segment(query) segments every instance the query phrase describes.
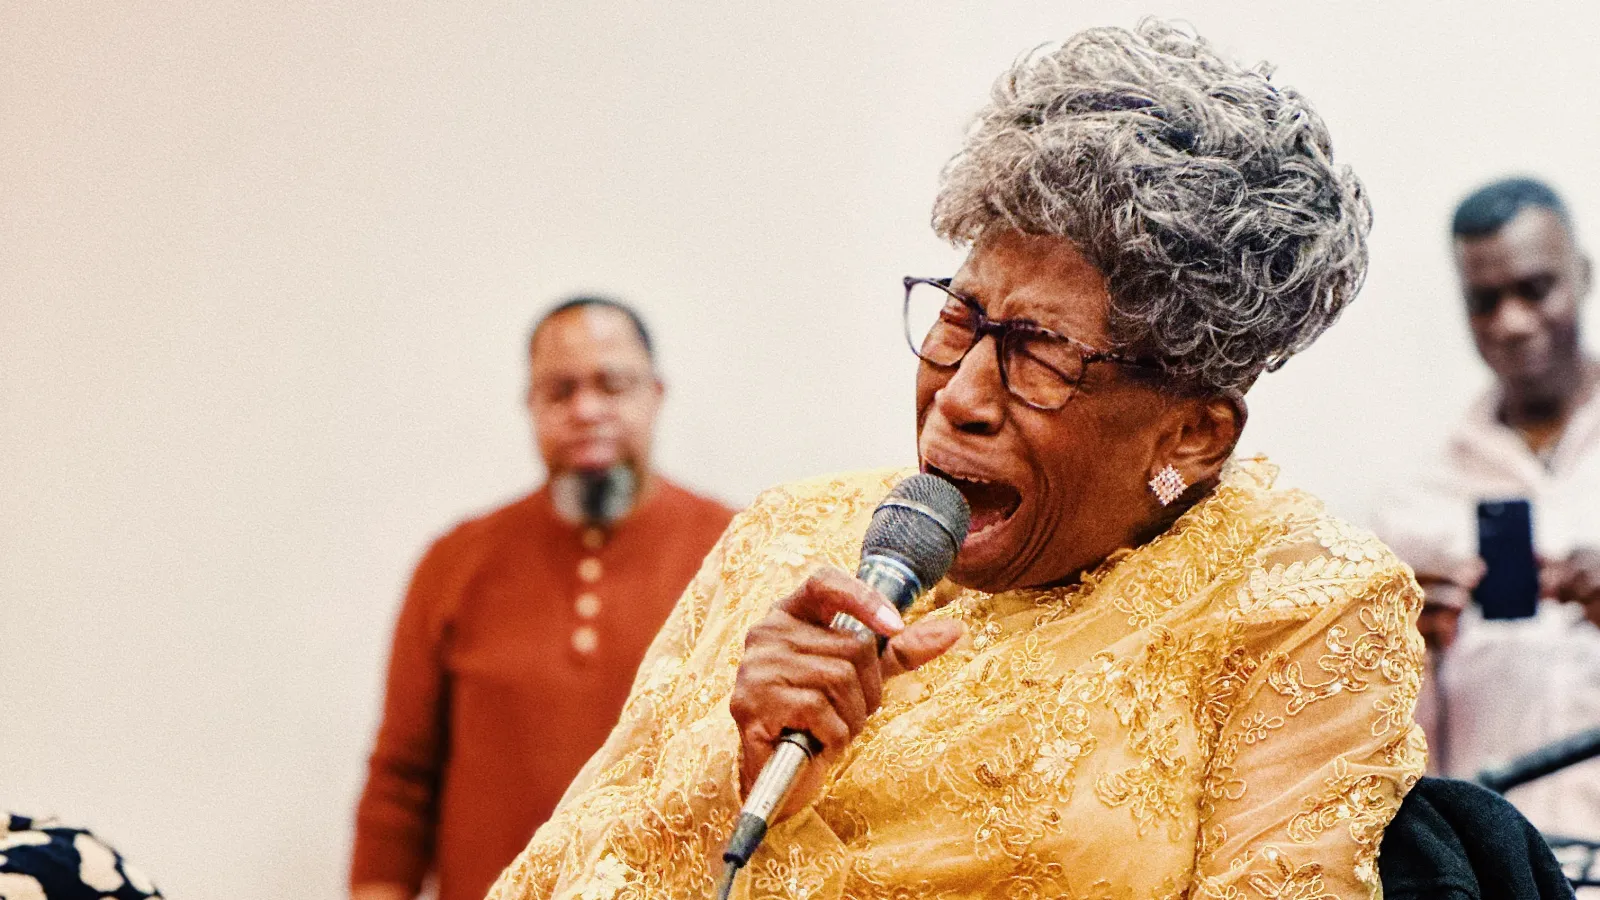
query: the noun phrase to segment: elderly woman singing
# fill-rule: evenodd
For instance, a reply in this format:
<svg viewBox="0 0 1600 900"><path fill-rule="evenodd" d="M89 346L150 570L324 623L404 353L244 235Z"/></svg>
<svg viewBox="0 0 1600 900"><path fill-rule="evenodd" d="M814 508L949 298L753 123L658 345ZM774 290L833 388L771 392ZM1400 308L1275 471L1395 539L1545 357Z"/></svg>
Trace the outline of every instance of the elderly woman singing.
<svg viewBox="0 0 1600 900"><path fill-rule="evenodd" d="M1326 330L1360 287L1370 213L1356 177L1333 163L1328 131L1301 95L1219 57L1201 38L1149 21L1133 32L1099 28L1026 58L1004 76L945 174L932 218L937 232L971 250L954 278L906 278L906 327L915 356L919 468L952 480L971 505L972 529L946 579L901 617L875 592L850 577L872 509L906 472L840 475L769 490L731 524L652 647L616 730L491 894L498 899L708 897L722 872L721 851L750 786L785 729L806 730L824 745L737 883L734 896L804 898L1353 898L1377 894L1376 855L1383 830L1422 769L1424 747L1412 719L1422 646L1413 626L1421 596L1410 574L1375 538L1328 515L1311 496L1278 488L1266 461L1231 458L1245 419L1244 391ZM890 639L883 653L826 627L843 610Z"/></svg>

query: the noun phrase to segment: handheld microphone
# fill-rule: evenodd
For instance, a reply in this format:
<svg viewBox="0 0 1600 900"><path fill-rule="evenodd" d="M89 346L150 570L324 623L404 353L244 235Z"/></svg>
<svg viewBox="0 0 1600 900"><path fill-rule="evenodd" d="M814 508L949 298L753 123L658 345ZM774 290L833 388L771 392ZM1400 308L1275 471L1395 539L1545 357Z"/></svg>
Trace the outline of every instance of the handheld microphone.
<svg viewBox="0 0 1600 900"><path fill-rule="evenodd" d="M900 482L876 508L864 538L857 578L876 590L902 611L945 575L965 539L970 525L970 510L964 496L949 482L930 474L916 474ZM725 897L735 873L746 864L766 834L772 814L778 809L805 765L823 748L808 732L786 731L755 781L734 828L723 857L727 864L721 893ZM884 646L885 640L851 616L839 612L830 623L830 629Z"/></svg>

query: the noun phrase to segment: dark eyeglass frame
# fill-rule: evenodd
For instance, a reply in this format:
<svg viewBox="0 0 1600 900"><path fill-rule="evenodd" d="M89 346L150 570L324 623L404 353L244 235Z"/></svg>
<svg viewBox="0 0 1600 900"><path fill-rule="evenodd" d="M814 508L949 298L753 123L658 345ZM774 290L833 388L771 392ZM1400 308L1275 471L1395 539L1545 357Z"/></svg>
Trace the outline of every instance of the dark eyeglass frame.
<svg viewBox="0 0 1600 900"><path fill-rule="evenodd" d="M1163 370L1157 361L1100 349L1027 320L991 319L979 301L952 290L952 278L929 278L906 276L903 280L905 295L903 306L903 329L908 345L919 359L939 369L955 370L986 335L994 335L997 346L996 358L1002 383L1010 395L1030 408L1048 412L1063 409L1076 394L1089 365L1104 362L1160 374ZM940 362L925 357L911 332L910 311L912 291L919 284L931 285L966 306L975 316L972 340L953 362ZM1031 357L1034 362L1060 379L1070 390L1060 404L1052 406L1036 403L1021 395L1011 386L1007 363L1007 338L1011 335L1044 337L1060 342L1077 353L1080 359L1079 375L1074 378L1035 356Z"/></svg>
<svg viewBox="0 0 1600 900"><path fill-rule="evenodd" d="M634 393L641 387L651 381L654 372L639 372L628 370L604 370L594 377L584 379L564 378L542 384L531 384L530 393L541 405L552 407L565 407L586 387L593 387L602 397L614 402Z"/></svg>

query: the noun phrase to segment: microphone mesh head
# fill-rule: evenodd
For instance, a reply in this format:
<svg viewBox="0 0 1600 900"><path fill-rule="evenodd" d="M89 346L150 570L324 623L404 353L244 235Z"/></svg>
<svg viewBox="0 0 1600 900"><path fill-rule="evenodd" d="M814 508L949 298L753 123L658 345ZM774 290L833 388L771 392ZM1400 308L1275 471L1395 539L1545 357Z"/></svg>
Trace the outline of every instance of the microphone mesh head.
<svg viewBox="0 0 1600 900"><path fill-rule="evenodd" d="M891 556L906 564L915 574L925 589L930 588L947 572L968 532L970 521L970 509L964 497L950 482L933 475L919 473L906 478L893 489L875 511L863 541L862 556L877 555ZM897 501L905 501L927 509L898 505Z"/></svg>

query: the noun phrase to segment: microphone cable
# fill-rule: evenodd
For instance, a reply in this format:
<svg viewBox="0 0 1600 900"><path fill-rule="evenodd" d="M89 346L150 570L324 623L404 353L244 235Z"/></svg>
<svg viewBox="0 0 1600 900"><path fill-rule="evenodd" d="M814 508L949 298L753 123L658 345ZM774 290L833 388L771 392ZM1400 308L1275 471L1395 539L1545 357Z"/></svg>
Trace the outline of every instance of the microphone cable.
<svg viewBox="0 0 1600 900"><path fill-rule="evenodd" d="M734 860L728 860L725 864L724 872L717 885L715 896L718 900L729 900L735 879L740 869L738 862Z"/></svg>

